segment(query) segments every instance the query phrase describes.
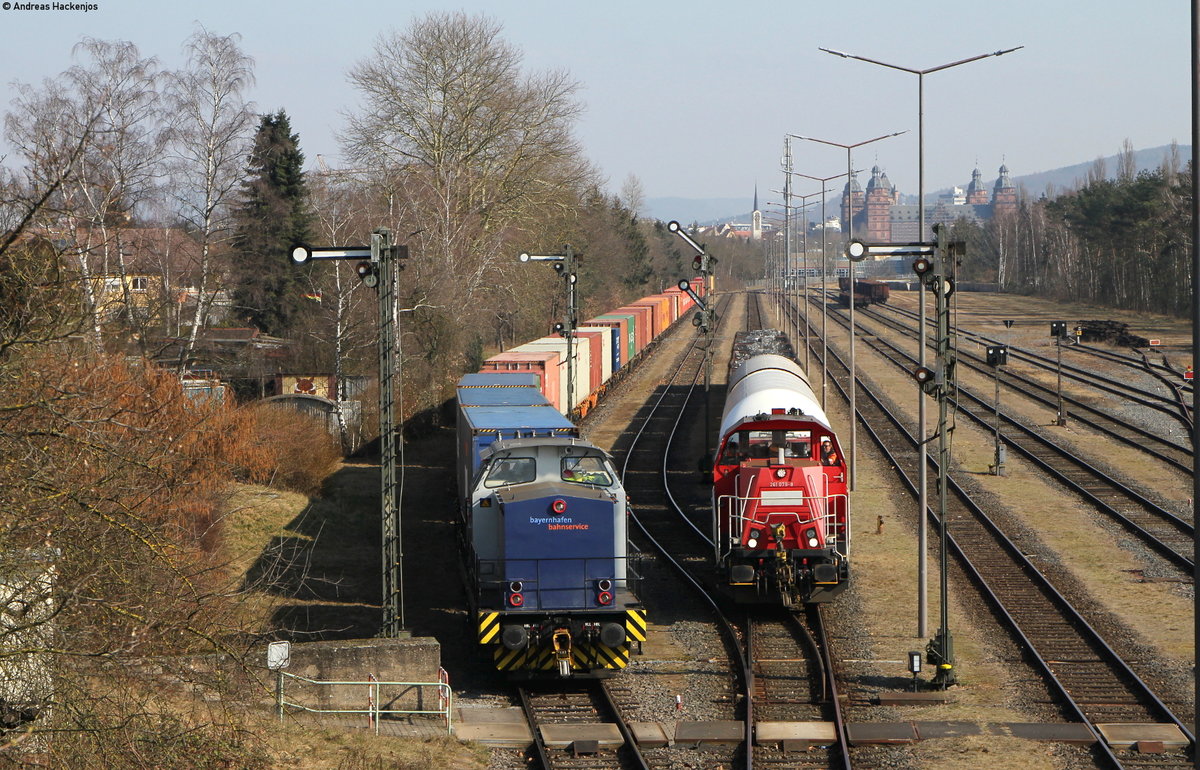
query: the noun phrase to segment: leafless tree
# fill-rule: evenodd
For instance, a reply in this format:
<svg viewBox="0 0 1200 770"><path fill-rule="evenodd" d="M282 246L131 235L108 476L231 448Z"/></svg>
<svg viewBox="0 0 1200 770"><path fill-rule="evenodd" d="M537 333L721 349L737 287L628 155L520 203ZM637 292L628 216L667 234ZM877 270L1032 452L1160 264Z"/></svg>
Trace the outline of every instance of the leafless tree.
<svg viewBox="0 0 1200 770"><path fill-rule="evenodd" d="M1137 165L1135 153L1131 140L1128 138L1124 138L1118 157L1118 169L1117 176L1118 180L1124 183L1132 182L1137 174Z"/></svg>
<svg viewBox="0 0 1200 770"><path fill-rule="evenodd" d="M95 347L102 344L101 303L108 288L121 293L120 302L139 331L143 321L130 298L129 268L121 244L121 231L130 224L136 208L152 196L161 172L162 142L156 93L158 77L156 60L143 58L134 44L85 38L74 51L86 61L70 68L58 79L45 81L41 90L26 85L19 88L14 110L6 116L6 132L26 162L28 176L34 186L45 186L50 180L59 179L54 202L38 210L46 215L40 225L48 236L64 244L79 271L83 308ZM66 157L72 158L73 167L64 173L59 164ZM74 146L82 147L82 153L71 153Z"/></svg>
<svg viewBox="0 0 1200 770"><path fill-rule="evenodd" d="M619 202L636 217L642 215L645 204L645 197L643 185L638 177L631 173L627 177L622 186L619 197Z"/></svg>
<svg viewBox="0 0 1200 770"><path fill-rule="evenodd" d="M196 300L187 341L178 364L182 371L194 350L199 332L204 327L219 285L215 259L232 232L231 209L241 178L242 165L249 148L256 117L253 106L243 96L254 83L253 60L240 50L238 34L220 36L201 27L183 44L188 63L184 69L169 74L166 101L174 118L170 132L172 191L184 220L189 224L200 244L200 257L188 284L196 288Z"/></svg>
<svg viewBox="0 0 1200 770"><path fill-rule="evenodd" d="M526 248L563 242L560 234L545 235L540 226L556 216L569 217L584 183L594 176L570 130L581 109L574 96L578 86L563 72L523 74L520 51L502 39L500 23L486 17L459 13L432 13L416 20L405 32L385 34L378 39L371 55L353 68L349 79L364 96L363 110L348 117L349 127L343 138L348 156L360 167L377 169L391 181L397 219L417 232L405 278L409 305L432 305L443 309L414 314L425 359L453 364L462 351L458 328L490 303L485 296L498 287L523 281L517 278L512 241L521 236Z"/></svg>

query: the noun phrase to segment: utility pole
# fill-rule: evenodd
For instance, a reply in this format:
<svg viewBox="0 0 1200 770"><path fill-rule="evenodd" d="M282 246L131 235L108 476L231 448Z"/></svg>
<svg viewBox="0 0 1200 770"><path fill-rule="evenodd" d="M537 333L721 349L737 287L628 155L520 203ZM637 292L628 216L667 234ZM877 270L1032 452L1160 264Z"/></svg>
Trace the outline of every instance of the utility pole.
<svg viewBox="0 0 1200 770"><path fill-rule="evenodd" d="M398 312L396 287L398 272L404 268L401 261L408 258L408 246L394 244L389 228L378 228L372 233L370 246L340 247L313 247L297 243L290 252L292 262L299 265L314 259L357 260L356 271L365 286L376 290L378 298L379 425L381 476L382 582L382 618L381 637L398 637L406 634L403 592L403 559L398 477L399 436L394 413L395 389L399 374L400 361L396 351Z"/></svg>
<svg viewBox="0 0 1200 770"><path fill-rule="evenodd" d="M519 262L540 261L548 261L553 263L553 269L563 277L565 283L567 298L567 307L563 321L555 324L555 331L565 338L566 343L567 385L567 395L566 414L570 414L576 407L575 392L574 338L577 325L577 301L576 286L577 282L576 263L577 256L570 244L565 244L561 254L549 255L532 255L524 252L519 255Z"/></svg>

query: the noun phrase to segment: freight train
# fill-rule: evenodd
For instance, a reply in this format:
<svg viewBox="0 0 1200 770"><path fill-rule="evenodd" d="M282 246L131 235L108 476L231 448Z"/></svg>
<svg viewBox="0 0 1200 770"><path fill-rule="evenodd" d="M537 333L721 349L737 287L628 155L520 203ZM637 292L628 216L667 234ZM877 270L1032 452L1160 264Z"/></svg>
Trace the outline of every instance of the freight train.
<svg viewBox="0 0 1200 770"><path fill-rule="evenodd" d="M847 466L837 437L819 404L801 367L793 360L784 334L773 329L737 333L717 449L713 464L713 539L718 572L734 601L745 604L771 604L789 607L830 601L846 588L849 578L849 540Z"/></svg>
<svg viewBox="0 0 1200 770"><path fill-rule="evenodd" d="M582 322L577 328L572 348L574 387L568 389L567 341L559 335L544 337L512 348L489 358L483 363L483 371L532 372L539 377L539 387L550 402L565 414L582 417L595 407L610 386L624 376L632 362L655 343L664 332L693 308L694 302L688 294L675 287L665 292L650 296ZM697 278L693 285L702 290L703 280ZM573 395L574 403L568 403L569 394Z"/></svg>
<svg viewBox="0 0 1200 770"><path fill-rule="evenodd" d="M625 375L663 333L692 309L693 299L674 288L580 323L572 346L574 387L568 390L567 343L562 337L545 337L488 358L480 372L463 376L457 387L457 474L460 548L469 596L469 611L478 643L486 649L497 669L514 678L600 678L627 666L632 649L646 640L646 612L638 600L637 557L631 552L626 529L628 501L609 454L581 438L578 428L567 416L583 416L598 403L613 382Z"/></svg>
<svg viewBox="0 0 1200 770"><path fill-rule="evenodd" d="M646 613L636 597L637 575L629 556L626 495L608 453L579 437L579 430L541 394L534 374L485 372L463 376L457 387L457 469L460 500L460 525L470 605L480 644L489 649L496 668L515 676L597 677L610 674L628 665L631 645L645 640Z"/></svg>
<svg viewBox="0 0 1200 770"><path fill-rule="evenodd" d="M854 282L854 296L855 308L873 304L883 304L887 302L890 296L890 290L887 284L874 279L856 278ZM850 280L848 276L839 277L839 304L844 307L849 307L849 294Z"/></svg>

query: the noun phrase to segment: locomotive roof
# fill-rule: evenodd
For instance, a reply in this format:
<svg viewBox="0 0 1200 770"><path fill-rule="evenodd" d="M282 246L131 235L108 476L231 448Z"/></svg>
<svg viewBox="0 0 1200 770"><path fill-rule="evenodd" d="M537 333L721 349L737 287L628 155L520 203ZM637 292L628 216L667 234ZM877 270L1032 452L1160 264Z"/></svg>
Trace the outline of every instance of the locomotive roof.
<svg viewBox="0 0 1200 770"><path fill-rule="evenodd" d="M584 450L590 454L597 453L611 460L611 455L606 451L583 439L566 436L555 436L553 437L539 437L504 439L494 442L484 449L481 454L481 459L485 459L501 451L519 450L524 448L548 446L575 447Z"/></svg>

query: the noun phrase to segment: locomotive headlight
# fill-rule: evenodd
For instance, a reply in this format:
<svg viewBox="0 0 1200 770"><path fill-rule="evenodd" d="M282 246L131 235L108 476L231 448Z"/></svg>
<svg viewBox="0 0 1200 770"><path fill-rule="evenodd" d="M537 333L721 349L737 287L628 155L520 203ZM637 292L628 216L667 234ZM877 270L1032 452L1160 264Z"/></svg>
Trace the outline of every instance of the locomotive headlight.
<svg viewBox="0 0 1200 770"><path fill-rule="evenodd" d="M746 542L748 548L756 548L758 544L758 539L762 533L757 529L751 529Z"/></svg>
<svg viewBox="0 0 1200 770"><path fill-rule="evenodd" d="M566 501L562 498L554 500L551 507L554 513L559 514L565 513L567 506Z"/></svg>
<svg viewBox="0 0 1200 770"><path fill-rule="evenodd" d="M817 530L814 528L809 528L803 531L807 544L811 548L815 548L819 546L819 541L817 535Z"/></svg>
<svg viewBox="0 0 1200 770"><path fill-rule="evenodd" d="M778 468L775 472L775 477L779 479L784 479L787 475L786 469L782 468Z"/></svg>

